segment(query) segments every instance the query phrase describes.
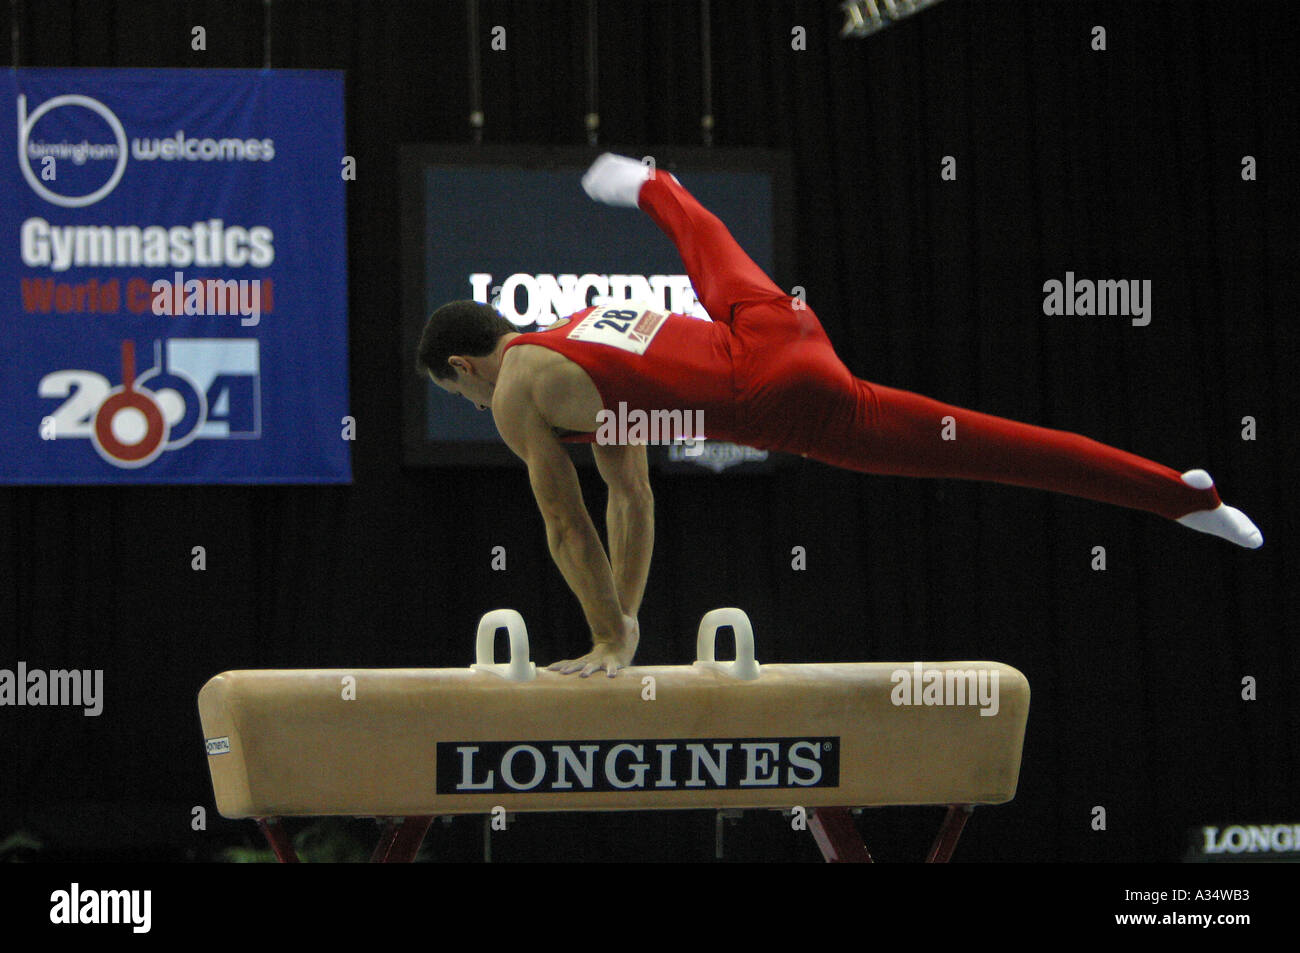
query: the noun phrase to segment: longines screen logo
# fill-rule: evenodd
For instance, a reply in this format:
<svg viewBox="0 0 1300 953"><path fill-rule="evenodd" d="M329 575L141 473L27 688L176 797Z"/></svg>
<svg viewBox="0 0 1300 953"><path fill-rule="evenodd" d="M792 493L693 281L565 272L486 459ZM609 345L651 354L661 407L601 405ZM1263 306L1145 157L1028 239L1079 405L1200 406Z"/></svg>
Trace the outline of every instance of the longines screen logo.
<svg viewBox="0 0 1300 953"><path fill-rule="evenodd" d="M20 166L25 179L38 196L53 204L67 208L80 208L95 204L114 191L126 170L128 160L209 162L246 161L272 162L276 152L273 138L194 137L181 130L165 137L128 139L125 128L114 112L98 99L76 93L52 97L29 112L26 95L17 96L17 125Z"/></svg>

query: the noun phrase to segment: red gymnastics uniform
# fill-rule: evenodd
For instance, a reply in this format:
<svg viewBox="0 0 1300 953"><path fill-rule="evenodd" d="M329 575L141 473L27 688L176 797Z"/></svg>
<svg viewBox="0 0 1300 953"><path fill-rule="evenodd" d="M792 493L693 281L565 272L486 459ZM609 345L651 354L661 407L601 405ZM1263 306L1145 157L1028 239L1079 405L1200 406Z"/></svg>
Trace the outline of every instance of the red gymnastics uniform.
<svg viewBox="0 0 1300 953"><path fill-rule="evenodd" d="M702 411L705 436L763 449L799 454L837 467L875 474L979 480L1041 489L1153 512L1172 519L1221 505L1216 488L1194 489L1168 467L1072 433L1038 427L957 407L857 378L840 361L814 312L776 286L739 246L724 225L670 175L661 173L642 184L637 202L676 244L698 298L714 321L617 306L580 310L563 326L519 336L506 345L533 344L553 349L581 366L592 379L607 410L678 411ZM594 433L564 439L592 442Z"/></svg>

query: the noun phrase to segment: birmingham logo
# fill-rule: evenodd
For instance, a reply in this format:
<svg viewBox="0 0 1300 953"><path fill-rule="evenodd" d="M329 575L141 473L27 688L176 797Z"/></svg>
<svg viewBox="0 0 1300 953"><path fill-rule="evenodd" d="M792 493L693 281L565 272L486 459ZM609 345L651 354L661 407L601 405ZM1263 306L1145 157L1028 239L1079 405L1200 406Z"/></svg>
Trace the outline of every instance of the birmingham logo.
<svg viewBox="0 0 1300 953"><path fill-rule="evenodd" d="M41 422L42 439L88 438L103 461L120 468L135 469L151 464L163 451L177 450L197 439L255 439L261 436L259 342L255 339L176 339L154 341L154 365L137 376L134 341L121 342L121 383L113 387L106 376L87 369L64 369L45 374L38 384L39 397L60 400L56 409Z"/></svg>
<svg viewBox="0 0 1300 953"><path fill-rule="evenodd" d="M80 94L68 94L51 98L28 114L26 96L20 95L17 100L19 163L23 175L36 194L52 204L68 208L79 208L94 204L112 192L121 179L128 161L128 143L124 127L115 114L100 101ZM93 186L104 178L104 167L111 163L112 170L101 184ZM43 136L33 135L36 127L41 121Z"/></svg>

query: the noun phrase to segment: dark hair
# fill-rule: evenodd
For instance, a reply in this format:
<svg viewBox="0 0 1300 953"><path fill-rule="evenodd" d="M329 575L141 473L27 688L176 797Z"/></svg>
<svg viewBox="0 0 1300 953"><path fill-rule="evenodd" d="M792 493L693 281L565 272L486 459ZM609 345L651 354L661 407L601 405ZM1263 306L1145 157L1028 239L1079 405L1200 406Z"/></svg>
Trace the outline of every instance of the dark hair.
<svg viewBox="0 0 1300 953"><path fill-rule="evenodd" d="M427 321L418 345L416 367L421 374L432 373L438 380L453 380L457 374L447 361L452 354L479 357L492 354L501 335L517 331L516 327L489 305L469 300L460 300L448 303L435 310Z"/></svg>

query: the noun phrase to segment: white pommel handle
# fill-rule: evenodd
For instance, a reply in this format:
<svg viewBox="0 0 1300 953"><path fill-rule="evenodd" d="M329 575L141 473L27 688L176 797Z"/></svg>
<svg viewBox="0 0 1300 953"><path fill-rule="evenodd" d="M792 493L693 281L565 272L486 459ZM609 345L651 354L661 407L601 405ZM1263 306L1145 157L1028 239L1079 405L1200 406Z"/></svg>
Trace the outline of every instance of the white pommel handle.
<svg viewBox="0 0 1300 953"><path fill-rule="evenodd" d="M485 613L479 621L476 640L476 663L470 666L472 670L494 674L512 681L525 681L537 678L535 666L529 659L529 648L526 626L520 613L512 609L497 609ZM508 663L495 663L495 636L498 629L503 626L507 628L509 641L510 659Z"/></svg>
<svg viewBox="0 0 1300 953"><path fill-rule="evenodd" d="M693 664L698 667L710 668L735 678L743 680L753 680L759 678L761 666L755 661L752 625L746 614L738 608L730 607L708 611L702 618L697 633L697 659ZM715 660L715 642L717 629L724 626L731 626L735 635L736 658L734 662L719 662Z"/></svg>

